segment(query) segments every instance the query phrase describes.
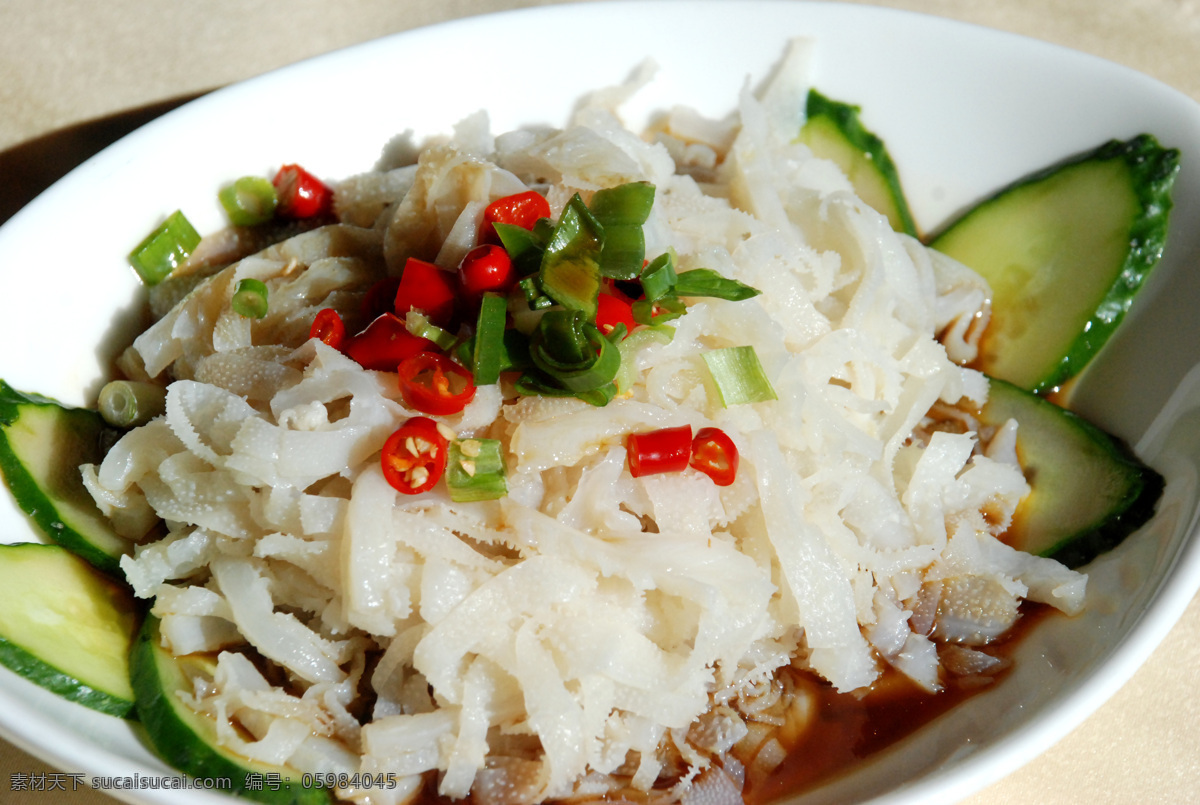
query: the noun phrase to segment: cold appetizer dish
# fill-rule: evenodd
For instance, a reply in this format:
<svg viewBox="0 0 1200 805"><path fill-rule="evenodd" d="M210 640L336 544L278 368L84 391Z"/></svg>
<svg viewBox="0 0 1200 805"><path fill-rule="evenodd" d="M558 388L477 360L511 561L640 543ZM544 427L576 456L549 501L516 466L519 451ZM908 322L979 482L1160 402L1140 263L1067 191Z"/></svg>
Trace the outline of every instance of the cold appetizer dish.
<svg viewBox="0 0 1200 805"><path fill-rule="evenodd" d="M805 86L796 44L771 82L736 99L736 113L720 121L673 108L638 134L616 115L633 84L584 98L566 128L493 133L483 112L429 143L397 136L372 171L334 181L292 165L218 189L232 226L201 238L178 211L130 255L149 290L153 322L126 350L95 411L67 408L27 390L2 389L3 470L16 496L54 543L3 547L3 662L65 696L141 723L156 752L196 777L228 777L242 796L273 802L342 801L375 805L469 798L482 805L599 800L722 804L769 800L817 785L1004 675L1012 642L1033 616L1070 617L1088 605L1085 565L1151 517L1163 480L1111 437L1055 404L1052 396L1098 351L1162 249L1178 155L1147 136L1107 145L1014 183L923 243L882 140L862 127L855 109ZM1098 211L1085 221L1067 214L1084 194ZM69 605L71 621L46 628Z"/></svg>

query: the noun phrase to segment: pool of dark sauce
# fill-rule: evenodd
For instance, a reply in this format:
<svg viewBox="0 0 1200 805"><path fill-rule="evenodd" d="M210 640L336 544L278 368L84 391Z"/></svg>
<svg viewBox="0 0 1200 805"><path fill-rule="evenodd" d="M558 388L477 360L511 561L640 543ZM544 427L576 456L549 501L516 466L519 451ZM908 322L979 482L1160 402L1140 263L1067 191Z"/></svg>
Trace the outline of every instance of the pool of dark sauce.
<svg viewBox="0 0 1200 805"><path fill-rule="evenodd" d="M854 771L863 762L896 745L925 726L937 729L934 720L976 694L988 691L1003 680L1005 670L990 675L993 681L982 685L977 677L945 678L942 692L928 693L894 670L887 670L865 695L840 693L824 682L817 689L818 701L813 721L803 732L796 744L787 748L787 757L773 773L756 784L748 784L743 797L747 805L765 805L808 792ZM1002 639L981 649L993 656L1008 659L1023 637L1047 617L1065 617L1049 606L1025 601L1021 606L1021 617ZM430 777L417 805L461 805L463 801L449 800L436 793L436 777ZM608 801L616 805L634 805L653 801L653 796L629 796L629 791ZM589 802L605 801L589 798Z"/></svg>
<svg viewBox="0 0 1200 805"><path fill-rule="evenodd" d="M796 745L789 747L787 757L779 767L763 781L747 790L744 797L747 805L762 805L807 792L851 772L863 761L896 744L972 696L988 690L1003 679L1004 671L991 675L995 681L982 686L970 678L948 678L940 693L926 692L897 672L888 670L864 696L838 692L826 684L820 685L814 723L807 728ZM985 648L990 655L1011 659L1012 650L1030 630L1046 617L1060 616L1049 606L1025 602L1021 608L1021 616L1005 638Z"/></svg>

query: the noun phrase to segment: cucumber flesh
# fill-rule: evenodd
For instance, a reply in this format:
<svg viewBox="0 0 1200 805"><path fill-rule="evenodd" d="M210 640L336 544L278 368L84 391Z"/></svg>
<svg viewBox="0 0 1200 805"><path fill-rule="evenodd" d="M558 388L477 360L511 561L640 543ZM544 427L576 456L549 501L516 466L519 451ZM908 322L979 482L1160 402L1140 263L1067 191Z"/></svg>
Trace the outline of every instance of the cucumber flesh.
<svg viewBox="0 0 1200 805"><path fill-rule="evenodd" d="M1116 329L1142 283L1161 256L1166 237L1173 182L1179 170L1179 151L1163 148L1148 134L1123 142L1114 141L1018 181L967 212L931 242L932 247L971 267L987 280L993 292L991 317L976 369L1037 392L1052 391L1080 372Z"/></svg>
<svg viewBox="0 0 1200 805"><path fill-rule="evenodd" d="M119 575L119 558L131 550L132 543L115 532L84 487L79 469L82 464L99 462L103 457L103 439L108 427L97 412L88 409L67 407L47 398L19 392L0 380L0 471L17 504L50 540L78 554L101 570Z"/></svg>
<svg viewBox="0 0 1200 805"><path fill-rule="evenodd" d="M1163 477L1133 456L1120 441L1078 416L1037 395L1004 381L989 379L989 398L979 417L984 426L999 427L1012 418L1018 422L1017 455L1032 491L1018 507L1005 541L1021 550L1058 560L1069 567L1079 567L1119 544L1151 518L1164 486Z"/></svg>
<svg viewBox="0 0 1200 805"><path fill-rule="evenodd" d="M231 784L227 791L255 801L280 805L330 805L334 800L330 791L321 787L303 787L295 770L262 763L240 755L218 744L214 720L187 707L177 694L193 692L193 678L211 676L217 664L212 655L173 656L161 643L158 618L148 614L134 643L130 659L131 675L139 717L155 750L172 766L198 779L227 778ZM278 785L263 785L268 778L278 781Z"/></svg>
<svg viewBox="0 0 1200 805"><path fill-rule="evenodd" d="M60 546L27 543L0 546L0 662L25 678L61 696L104 713L124 717L133 717L134 697L130 682L129 651L138 628L138 609L130 591L98 571L82 559Z"/></svg>
<svg viewBox="0 0 1200 805"><path fill-rule="evenodd" d="M806 122L801 128L799 140L809 146L815 156L831 160L841 168L853 186L857 195L872 208L887 217L893 230L918 237L918 230L904 195L897 170L882 139L864 127L859 118L860 107L832 100L810 89L806 105Z"/></svg>

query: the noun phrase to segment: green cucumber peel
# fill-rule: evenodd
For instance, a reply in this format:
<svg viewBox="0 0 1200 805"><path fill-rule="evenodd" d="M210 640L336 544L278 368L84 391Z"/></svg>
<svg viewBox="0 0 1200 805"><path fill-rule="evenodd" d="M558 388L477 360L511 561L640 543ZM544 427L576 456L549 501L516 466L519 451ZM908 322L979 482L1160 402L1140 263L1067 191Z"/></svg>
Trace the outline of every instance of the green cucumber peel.
<svg viewBox="0 0 1200 805"><path fill-rule="evenodd" d="M1173 183L1179 170L1179 151L1161 147L1152 136L1144 134L1123 142L1114 140L1029 175L1000 190L959 217L931 242L931 246L979 272L993 289L992 321L984 338L977 369L1038 393L1053 390L1080 373L1117 329L1149 273L1160 260L1166 241Z"/></svg>
<svg viewBox="0 0 1200 805"><path fill-rule="evenodd" d="M8 596L0 607L0 663L22 677L67 700L115 717L135 718L128 657L141 614L131 591L61 546L36 543L0 545L0 596Z"/></svg>
<svg viewBox="0 0 1200 805"><path fill-rule="evenodd" d="M47 538L81 556L97 568L116 576L120 576L119 559L131 550L132 543L116 534L84 487L78 466L85 463L98 463L103 457L103 441L111 432L97 411L66 406L48 397L17 391L0 379L0 473L18 505Z"/></svg>
<svg viewBox="0 0 1200 805"><path fill-rule="evenodd" d="M833 160L845 173L858 194L864 201L886 217L894 230L914 237L918 237L918 230L904 193L897 168L881 138L866 128L859 117L861 107L830 99L814 89L810 89L806 103L806 121L801 130L799 139L810 147L816 156Z"/></svg>
<svg viewBox="0 0 1200 805"><path fill-rule="evenodd" d="M978 416L985 427L999 427L1012 418L1017 421L1017 452L1031 492L1018 508L1006 538L1018 550L1055 559L1074 569L1115 547L1150 520L1164 488L1163 476L1137 459L1124 443L1086 420L1044 398L1005 381L989 378L989 400Z"/></svg>
<svg viewBox="0 0 1200 805"><path fill-rule="evenodd" d="M178 692L190 689L191 683L182 667L190 658L177 658L161 645L158 617L148 614L134 642L130 657L131 676L138 714L152 746L163 759L184 773L201 780L229 780L229 786L221 791L272 805L332 805L335 801L331 791L321 787L306 787L301 784L301 775L289 768L264 764L239 755L217 743L215 721L188 708L178 696ZM264 785L269 774L279 785Z"/></svg>

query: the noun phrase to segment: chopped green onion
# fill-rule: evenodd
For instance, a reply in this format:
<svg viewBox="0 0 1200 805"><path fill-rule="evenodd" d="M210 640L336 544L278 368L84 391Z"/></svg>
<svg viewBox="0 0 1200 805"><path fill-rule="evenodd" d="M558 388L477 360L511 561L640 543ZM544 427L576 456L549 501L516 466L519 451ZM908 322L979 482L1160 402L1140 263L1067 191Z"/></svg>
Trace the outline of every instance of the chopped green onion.
<svg viewBox="0 0 1200 805"><path fill-rule="evenodd" d="M230 220L235 226L251 226L263 223L272 219L278 204L278 198L274 185L267 178L255 176L243 176L219 191L218 197Z"/></svg>
<svg viewBox="0 0 1200 805"><path fill-rule="evenodd" d="M552 385L542 376L535 372L525 372L519 377L514 385L515 389L521 396L571 397L575 396L572 392Z"/></svg>
<svg viewBox="0 0 1200 805"><path fill-rule="evenodd" d="M597 337L597 350L595 359L578 368L560 368L551 375L558 384L573 392L588 392L612 382L619 368L620 356L619 349L601 335ZM530 353L536 365L537 365L537 353ZM538 366L544 370L544 365Z"/></svg>
<svg viewBox="0 0 1200 805"><path fill-rule="evenodd" d="M704 352L702 356L715 384L724 407L740 404L776 400L777 396L767 377L753 346L739 346Z"/></svg>
<svg viewBox="0 0 1200 805"><path fill-rule="evenodd" d="M528 251L544 248L545 244L537 242L532 231L518 225L499 222L494 222L493 227L501 242L511 258L515 260Z"/></svg>
<svg viewBox="0 0 1200 805"><path fill-rule="evenodd" d="M252 278L244 278L237 283L232 297L231 306L234 312L243 317L258 319L262 318L268 313L268 289L263 281Z"/></svg>
<svg viewBox="0 0 1200 805"><path fill-rule="evenodd" d="M535 332L535 352L546 356L544 362L556 369L562 367L573 367L585 362L593 357L594 351L584 331L587 320L581 311L554 310L547 312L543 315ZM535 356L535 363L541 363Z"/></svg>
<svg viewBox="0 0 1200 805"><path fill-rule="evenodd" d="M656 325L678 318L686 312L686 307L682 301L672 294L655 300L639 299L632 304L632 314L635 322L639 324Z"/></svg>
<svg viewBox="0 0 1200 805"><path fill-rule="evenodd" d="M519 331L510 328L505 330L500 346L499 369L501 373L511 371L522 371L531 367L532 363L529 354L529 344L528 337ZM475 336L473 336L455 348L455 358L466 367L473 364Z"/></svg>
<svg viewBox="0 0 1200 805"><path fill-rule="evenodd" d="M599 262L601 273L604 277L621 280L635 279L641 272L645 256L645 241L643 227L652 209L656 186L647 182L631 182L611 188L602 189L593 194L589 207L605 234Z"/></svg>
<svg viewBox="0 0 1200 805"><path fill-rule="evenodd" d="M503 352L500 368L500 372L529 369L532 365L529 347L529 338L524 334L514 329L506 329L502 342Z"/></svg>
<svg viewBox="0 0 1200 805"><path fill-rule="evenodd" d="M573 392L550 384L542 377L536 374L527 372L519 377L515 385L516 392L524 396L574 397L594 406L603 407L614 398L617 392L617 386L615 382L608 383L598 388L583 392Z"/></svg>
<svg viewBox="0 0 1200 805"><path fill-rule="evenodd" d="M467 439L450 443L445 477L450 497L454 502L493 500L507 495L506 470L501 442L492 439Z"/></svg>
<svg viewBox="0 0 1200 805"><path fill-rule="evenodd" d="M515 329L507 329L504 333L503 343L504 353L500 371L523 370L532 366L532 360L530 356L529 337Z"/></svg>
<svg viewBox="0 0 1200 805"><path fill-rule="evenodd" d="M588 392L596 390L612 382L620 365L620 350L590 322L582 311L551 310L544 314L531 341L530 356L533 363L554 385L572 393Z"/></svg>
<svg viewBox="0 0 1200 805"><path fill-rule="evenodd" d="M531 231L517 225L495 222L493 227L510 258L518 275L527 276L538 271L549 236L545 229L536 227Z"/></svg>
<svg viewBox="0 0 1200 805"><path fill-rule="evenodd" d="M678 274L674 292L679 296L695 297L700 296L720 298L731 301L741 301L759 295L760 291L737 280L724 277L713 269L696 269Z"/></svg>
<svg viewBox="0 0 1200 805"><path fill-rule="evenodd" d="M142 425L165 412L166 388L157 384L139 381L118 380L107 383L100 391L98 402L98 410L103 419L109 424L117 427L126 428Z"/></svg>
<svg viewBox="0 0 1200 805"><path fill-rule="evenodd" d="M474 375L474 381L477 386L494 384L498 382L505 354L504 345L504 337L507 313L507 299L499 294L488 292L483 295L478 316L471 364Z"/></svg>
<svg viewBox="0 0 1200 805"><path fill-rule="evenodd" d="M169 276L191 253L201 240L200 236L181 211L177 210L152 232L129 254L128 259L144 283L152 286Z"/></svg>
<svg viewBox="0 0 1200 805"><path fill-rule="evenodd" d="M573 396L591 405L598 407L602 407L608 404L616 395L617 391L617 387L615 382L610 382L598 388L583 392L578 392Z"/></svg>
<svg viewBox="0 0 1200 805"><path fill-rule="evenodd" d="M645 240L642 225L603 225L604 241L599 260L600 272L603 277L619 280L631 280L637 277L643 266L645 255Z"/></svg>
<svg viewBox="0 0 1200 805"><path fill-rule="evenodd" d="M569 310L583 311L589 320L595 318L601 281L599 262L604 236L601 226L584 204L580 196L575 194L564 210L544 251L538 275L539 284L545 294Z"/></svg>
<svg viewBox="0 0 1200 805"><path fill-rule="evenodd" d="M677 277L674 265L674 252L668 251L647 265L641 275L641 282L644 295L647 300L654 301L660 299L672 293L677 283Z"/></svg>
<svg viewBox="0 0 1200 805"><path fill-rule="evenodd" d="M518 286L524 295L527 304L530 310L543 310L554 305L554 301L543 293L536 277L530 276L517 281Z"/></svg>
<svg viewBox="0 0 1200 805"><path fill-rule="evenodd" d="M551 218L540 218L535 224L531 232L536 242L540 243L543 249L548 244L554 232L556 224Z"/></svg>
<svg viewBox="0 0 1200 805"><path fill-rule="evenodd" d="M455 335L431 323L425 314L417 310L408 310L405 315L405 326L409 333L415 336L429 340L442 350L449 350L459 341Z"/></svg>
<svg viewBox="0 0 1200 805"><path fill-rule="evenodd" d="M644 225L651 212L655 195L655 186L650 182L638 181L596 191L593 195L589 207L593 214L604 223L615 224L629 224Z"/></svg>

